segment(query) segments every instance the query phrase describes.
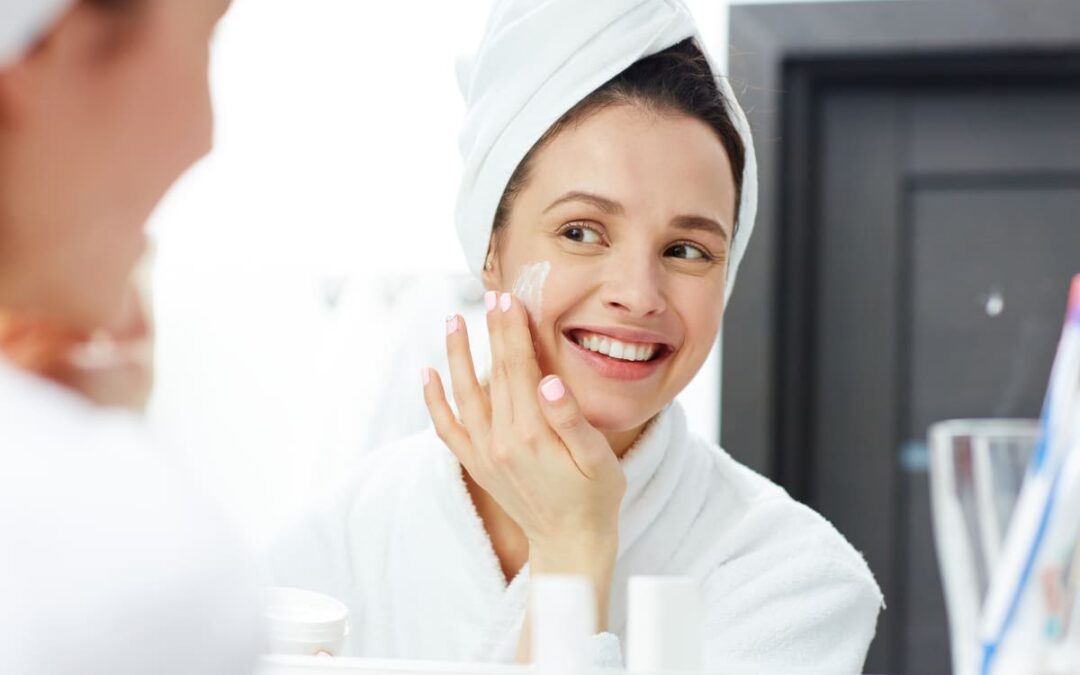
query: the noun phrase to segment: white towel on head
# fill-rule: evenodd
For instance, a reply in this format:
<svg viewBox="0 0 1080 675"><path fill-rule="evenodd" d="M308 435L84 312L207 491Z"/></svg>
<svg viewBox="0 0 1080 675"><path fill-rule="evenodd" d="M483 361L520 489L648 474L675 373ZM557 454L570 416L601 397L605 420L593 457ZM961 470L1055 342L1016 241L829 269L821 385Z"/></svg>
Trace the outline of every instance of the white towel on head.
<svg viewBox="0 0 1080 675"><path fill-rule="evenodd" d="M0 0L0 69L17 60L29 46L45 32L51 22L55 21L67 7L73 4L74 0Z"/></svg>
<svg viewBox="0 0 1080 675"><path fill-rule="evenodd" d="M479 49L472 61L459 63L458 80L467 107L460 143L465 168L457 203L457 228L470 268L479 275L485 263L495 211L511 175L529 150L560 117L589 94L639 60L693 37L705 49L692 15L681 0L497 0ZM727 101L730 115L747 149L737 230L730 255L726 295L730 298L736 274L752 232L757 208L757 168L749 126L726 78L717 76L718 84ZM713 73L719 73L713 60L709 59Z"/></svg>

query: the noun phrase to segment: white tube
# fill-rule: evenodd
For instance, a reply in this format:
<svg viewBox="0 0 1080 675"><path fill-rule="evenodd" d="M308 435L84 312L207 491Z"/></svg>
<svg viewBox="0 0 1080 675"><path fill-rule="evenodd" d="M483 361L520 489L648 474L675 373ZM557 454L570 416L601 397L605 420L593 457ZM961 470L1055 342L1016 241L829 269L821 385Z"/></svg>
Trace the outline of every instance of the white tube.
<svg viewBox="0 0 1080 675"><path fill-rule="evenodd" d="M533 661L537 675L577 675L589 671L590 663L588 649L590 637L596 632L596 610L593 586L585 577L565 575L540 575L533 579L531 611Z"/></svg>
<svg viewBox="0 0 1080 675"><path fill-rule="evenodd" d="M682 577L660 577L636 576L629 580L627 643L627 667L630 672L641 673L652 672L691 671L701 669L703 645L703 615L698 584L694 579Z"/></svg>

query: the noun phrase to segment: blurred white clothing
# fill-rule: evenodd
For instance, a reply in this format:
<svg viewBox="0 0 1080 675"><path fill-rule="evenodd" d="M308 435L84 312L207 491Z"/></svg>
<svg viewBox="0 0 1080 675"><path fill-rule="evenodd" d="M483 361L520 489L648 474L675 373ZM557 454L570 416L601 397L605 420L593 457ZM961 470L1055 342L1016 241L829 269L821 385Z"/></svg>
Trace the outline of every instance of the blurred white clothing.
<svg viewBox="0 0 1080 675"><path fill-rule="evenodd" d="M61 387L21 372L0 358L0 673L27 675L238 675L252 671L263 640L257 578L242 545L224 524L213 502L187 479L186 472L158 450L134 415L99 409Z"/></svg>

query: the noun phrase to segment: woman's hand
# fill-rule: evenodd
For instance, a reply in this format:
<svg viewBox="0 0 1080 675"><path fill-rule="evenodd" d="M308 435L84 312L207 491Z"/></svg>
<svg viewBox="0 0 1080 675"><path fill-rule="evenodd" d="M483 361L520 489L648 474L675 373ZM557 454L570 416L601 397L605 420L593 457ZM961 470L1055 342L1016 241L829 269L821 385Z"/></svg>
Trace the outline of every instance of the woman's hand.
<svg viewBox="0 0 1080 675"><path fill-rule="evenodd" d="M479 486L492 496L521 528L529 542L529 563L533 574L578 574L588 576L597 588L599 629L606 629L607 599L617 551L619 509L625 490L625 475L606 438L585 419L573 396L558 377L541 377L524 306L509 294L486 296L492 355L492 373L487 393L478 381L472 361L466 327L459 315L447 321L447 344L454 397L460 412L460 420L447 403L438 373L425 369L425 399L437 432Z"/></svg>

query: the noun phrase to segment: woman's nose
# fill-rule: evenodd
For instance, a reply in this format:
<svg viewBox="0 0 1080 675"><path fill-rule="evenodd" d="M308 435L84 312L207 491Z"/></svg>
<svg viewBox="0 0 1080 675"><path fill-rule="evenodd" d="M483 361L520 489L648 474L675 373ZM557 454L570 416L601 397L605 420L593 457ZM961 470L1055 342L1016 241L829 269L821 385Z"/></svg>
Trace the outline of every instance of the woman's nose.
<svg viewBox="0 0 1080 675"><path fill-rule="evenodd" d="M603 289L602 298L605 307L624 313L629 317L638 318L646 318L663 313L666 309L662 273L657 262L640 255L639 259L613 259L608 273L608 279Z"/></svg>

